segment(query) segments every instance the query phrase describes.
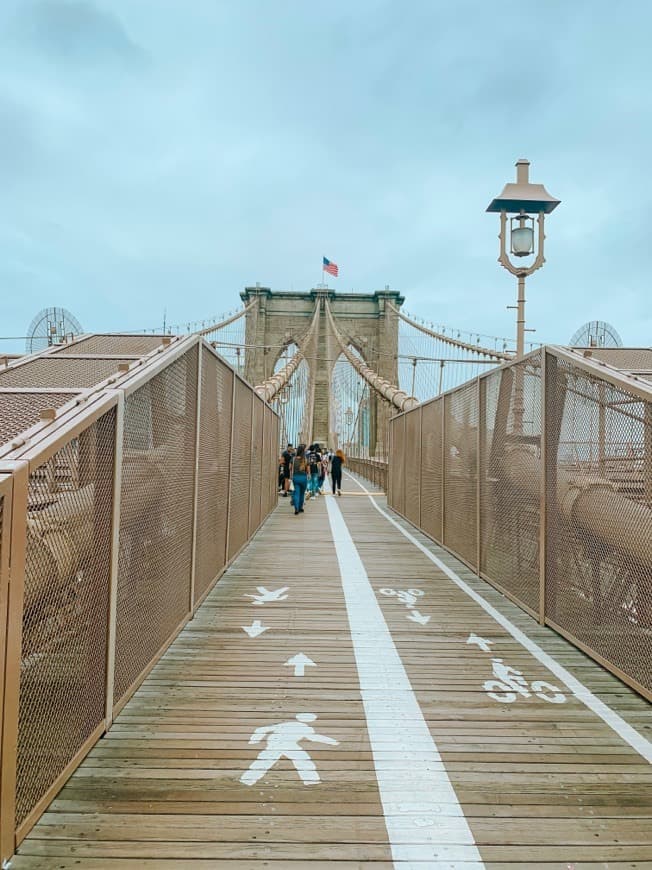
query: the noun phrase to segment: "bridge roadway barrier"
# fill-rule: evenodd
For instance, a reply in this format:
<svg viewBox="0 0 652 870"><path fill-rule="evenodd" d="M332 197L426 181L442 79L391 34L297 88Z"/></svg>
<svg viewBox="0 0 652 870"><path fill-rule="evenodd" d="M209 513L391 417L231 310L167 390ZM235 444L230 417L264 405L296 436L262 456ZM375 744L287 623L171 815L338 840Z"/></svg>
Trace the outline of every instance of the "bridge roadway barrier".
<svg viewBox="0 0 652 870"><path fill-rule="evenodd" d="M393 509L464 562L543 625L550 626L647 698L652 700L652 382L618 370L583 353L548 346L494 370L392 419L390 426L388 501ZM642 352L621 350L624 359Z"/></svg>
<svg viewBox="0 0 652 870"><path fill-rule="evenodd" d="M0 661L0 840L2 859L8 858L79 763L100 738L182 627L190 620L218 578L256 532L276 502L279 417L199 335L181 339L96 335L24 360L0 374L0 390L12 403L16 382L47 385L38 395L45 405L65 372L68 404L33 417L3 418L4 432L13 439L0 448ZM17 435L19 427L35 423L25 434Z"/></svg>
<svg viewBox="0 0 652 870"><path fill-rule="evenodd" d="M372 483L384 492L387 490L387 477L388 463L382 460L362 457L346 456L346 468Z"/></svg>
<svg viewBox="0 0 652 870"><path fill-rule="evenodd" d="M387 509L382 492L370 494L345 471L342 497L312 498L298 517L285 499L212 590L95 747L59 793L12 858L12 870L121 870L135 868L187 870L300 870L527 870L563 867L644 868L652 859L650 744L644 733L650 721L649 705L553 631L538 624L459 561Z"/></svg>

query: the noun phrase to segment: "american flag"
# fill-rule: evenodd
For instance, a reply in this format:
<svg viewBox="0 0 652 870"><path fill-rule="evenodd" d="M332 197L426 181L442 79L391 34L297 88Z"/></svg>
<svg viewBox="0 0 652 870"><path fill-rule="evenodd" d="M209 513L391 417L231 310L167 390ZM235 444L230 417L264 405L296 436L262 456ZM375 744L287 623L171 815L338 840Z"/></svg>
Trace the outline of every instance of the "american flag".
<svg viewBox="0 0 652 870"><path fill-rule="evenodd" d="M337 264L336 264L324 257L323 258L323 270L336 277L338 276L338 268Z"/></svg>

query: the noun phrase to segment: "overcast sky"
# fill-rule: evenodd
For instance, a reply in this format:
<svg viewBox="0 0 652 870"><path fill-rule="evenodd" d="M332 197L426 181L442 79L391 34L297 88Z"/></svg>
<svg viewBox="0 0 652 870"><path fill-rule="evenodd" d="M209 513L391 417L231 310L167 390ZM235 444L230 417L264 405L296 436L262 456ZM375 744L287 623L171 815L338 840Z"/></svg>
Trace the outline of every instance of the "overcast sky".
<svg viewBox="0 0 652 870"><path fill-rule="evenodd" d="M307 290L319 280L322 254L340 264L340 278L329 281L338 290L369 292L388 285L405 293L406 308L440 324L511 337L515 280L496 263L498 218L484 209L513 176L516 158L531 160L531 177L563 201L547 222L547 265L529 281L527 316L538 340L562 343L587 319L610 320L628 345L651 345L650 241L652 126L652 4L647 0L552 0L527 4L482 0L333 0L326 4L290 0L0 0L0 335L22 335L40 307L60 305L70 308L88 332L159 326L166 307L168 322L201 319L237 306L241 288L257 281L276 290Z"/></svg>

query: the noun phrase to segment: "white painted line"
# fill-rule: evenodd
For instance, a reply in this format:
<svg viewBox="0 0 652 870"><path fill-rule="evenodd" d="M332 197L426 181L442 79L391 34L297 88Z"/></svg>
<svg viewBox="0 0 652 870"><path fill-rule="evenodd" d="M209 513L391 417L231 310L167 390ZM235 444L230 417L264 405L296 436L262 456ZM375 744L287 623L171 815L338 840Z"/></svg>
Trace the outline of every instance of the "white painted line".
<svg viewBox="0 0 652 870"><path fill-rule="evenodd" d="M372 505L448 577L454 583L480 606L518 642L560 680L562 681L574 696L588 707L649 763L652 763L652 743L648 740L606 704L598 698L575 677L472 588L441 560L404 528L376 503L370 492L358 481L347 473L350 478L367 494Z"/></svg>
<svg viewBox="0 0 652 870"><path fill-rule="evenodd" d="M370 743L387 832L395 867L409 867L411 861L417 866L436 868L465 866L472 870L480 870L484 865L472 834L419 705L357 550L335 499L328 499L326 503L340 571ZM390 747L401 755L395 762L385 756L388 745L387 719L394 716L394 734ZM406 802L406 786L408 782L414 798Z"/></svg>

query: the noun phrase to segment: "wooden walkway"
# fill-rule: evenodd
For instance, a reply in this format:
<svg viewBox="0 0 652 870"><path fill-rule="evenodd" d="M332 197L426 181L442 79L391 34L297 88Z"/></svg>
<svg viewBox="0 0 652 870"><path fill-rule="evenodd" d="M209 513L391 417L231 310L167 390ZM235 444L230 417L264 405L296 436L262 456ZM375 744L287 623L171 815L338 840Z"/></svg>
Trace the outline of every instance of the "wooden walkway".
<svg viewBox="0 0 652 870"><path fill-rule="evenodd" d="M651 707L554 633L543 629L458 562L392 514L379 512L352 479L345 478L346 495L307 503L305 514L295 517L284 500L246 550L224 576L118 718L111 732L95 747L11 860L11 868L652 868ZM373 499L386 512L382 495Z"/></svg>

